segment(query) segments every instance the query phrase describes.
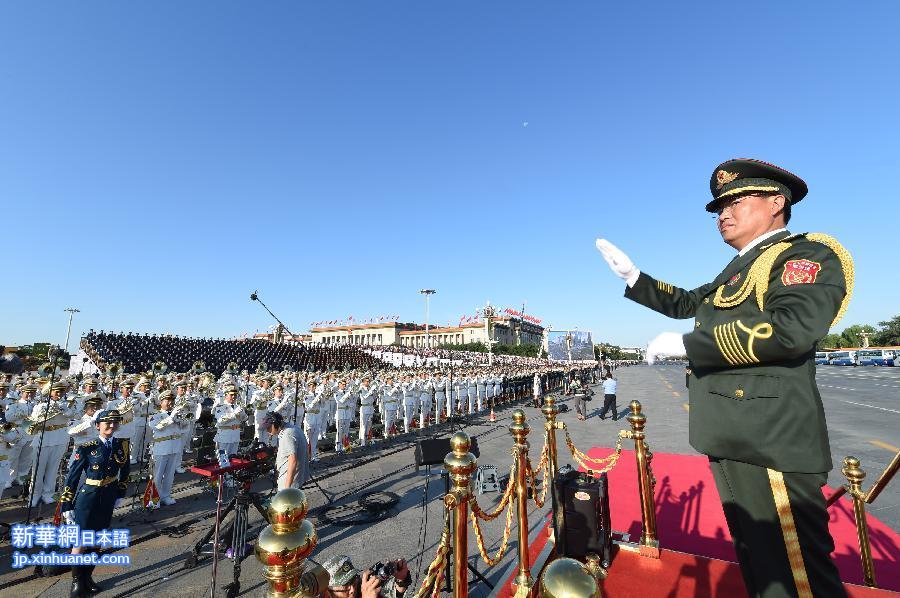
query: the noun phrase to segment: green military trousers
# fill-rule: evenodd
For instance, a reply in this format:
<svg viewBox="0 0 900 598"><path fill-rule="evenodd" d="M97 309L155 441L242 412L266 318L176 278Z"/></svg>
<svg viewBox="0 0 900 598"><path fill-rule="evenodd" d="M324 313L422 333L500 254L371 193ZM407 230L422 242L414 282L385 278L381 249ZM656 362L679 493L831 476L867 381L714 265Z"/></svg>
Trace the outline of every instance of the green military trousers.
<svg viewBox="0 0 900 598"><path fill-rule="evenodd" d="M830 555L835 546L828 529L828 516L821 488L827 480L826 473L785 473L746 463L710 457L710 463L748 593L751 597L777 598L786 597L839 597L847 596Z"/></svg>

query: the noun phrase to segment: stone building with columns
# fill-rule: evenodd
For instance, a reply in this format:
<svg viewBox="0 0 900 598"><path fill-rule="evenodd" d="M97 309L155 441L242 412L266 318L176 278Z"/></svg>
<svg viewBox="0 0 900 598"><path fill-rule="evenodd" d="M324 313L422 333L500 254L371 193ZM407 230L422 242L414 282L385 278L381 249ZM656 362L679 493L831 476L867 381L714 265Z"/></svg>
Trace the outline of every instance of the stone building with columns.
<svg viewBox="0 0 900 598"><path fill-rule="evenodd" d="M491 319L490 336L483 320L471 322L449 327L431 326L428 331L429 345L433 348L443 345L453 345L479 342L486 343L489 339L500 344L516 345L525 344L542 345L544 328L536 323L506 315L500 315ZM382 323L356 324L335 326L315 327L310 330L312 342L330 344L348 344L378 346L395 345L426 348L426 328L423 324L391 322Z"/></svg>

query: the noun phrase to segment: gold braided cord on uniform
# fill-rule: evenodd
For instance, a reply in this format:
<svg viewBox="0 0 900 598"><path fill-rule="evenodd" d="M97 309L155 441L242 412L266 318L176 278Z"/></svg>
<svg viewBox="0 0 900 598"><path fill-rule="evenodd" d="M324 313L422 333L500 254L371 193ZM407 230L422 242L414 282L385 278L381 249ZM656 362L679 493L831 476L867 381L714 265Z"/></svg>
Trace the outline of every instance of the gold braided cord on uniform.
<svg viewBox="0 0 900 598"><path fill-rule="evenodd" d="M493 558L488 555L484 545L484 541L478 518L473 510L470 514L470 518L475 532L477 546L483 560L488 567L493 567L501 561L506 552L511 534L511 527L514 503L510 501L507 510L506 522L502 542L497 552Z"/></svg>
<svg viewBox="0 0 900 598"><path fill-rule="evenodd" d="M717 307L724 308L734 307L745 301L755 289L757 305L761 311L763 307L763 297L768 288L772 267L778 256L790 247L792 243L780 242L766 249L753 263L741 287L732 295L725 297L725 285L721 285L716 292L712 303Z"/></svg>
<svg viewBox="0 0 900 598"><path fill-rule="evenodd" d="M790 566L799 598L809 598L813 596L804 563L798 535L791 508L789 497L782 473L771 469L767 469L776 509L781 527Z"/></svg>
<svg viewBox="0 0 900 598"><path fill-rule="evenodd" d="M486 521L490 521L496 519L503 511L507 504L511 502L515 485L515 472L516 468L515 461L513 461L507 486L505 490L500 503L497 507L495 511L489 513L482 510L474 494L471 497L470 502L473 516Z"/></svg>
<svg viewBox="0 0 900 598"><path fill-rule="evenodd" d="M449 505L445 503L445 524L435 558L429 566L427 570L427 574L420 588L413 597L416 598L423 598L430 596L433 598L437 598L441 595L442 589L442 583L445 575L447 558L450 548L450 528Z"/></svg>
<svg viewBox="0 0 900 598"><path fill-rule="evenodd" d="M750 328L746 326L738 319L734 324L748 335L747 346L747 351L751 360L755 363L761 362L756 356L753 350L753 344L756 339L761 339L765 340L770 338L773 333L773 326L766 322L759 323Z"/></svg>
<svg viewBox="0 0 900 598"><path fill-rule="evenodd" d="M838 311L831 325L833 327L837 322L841 320L845 313L853 293L855 281L855 268L853 259L849 251L832 236L822 233L810 233L805 236L810 240L821 243L830 248L837 256L841 264L845 279L846 293Z"/></svg>
<svg viewBox="0 0 900 598"><path fill-rule="evenodd" d="M657 280L657 288L662 291L668 294L673 294L674 288L672 284Z"/></svg>
<svg viewBox="0 0 900 598"><path fill-rule="evenodd" d="M577 464L589 472L598 475L609 471L614 468L621 454L621 447L625 431L620 431L615 448L615 452L608 456L600 459L594 459L577 449L572 440L566 428L565 433L566 444L573 457Z"/></svg>

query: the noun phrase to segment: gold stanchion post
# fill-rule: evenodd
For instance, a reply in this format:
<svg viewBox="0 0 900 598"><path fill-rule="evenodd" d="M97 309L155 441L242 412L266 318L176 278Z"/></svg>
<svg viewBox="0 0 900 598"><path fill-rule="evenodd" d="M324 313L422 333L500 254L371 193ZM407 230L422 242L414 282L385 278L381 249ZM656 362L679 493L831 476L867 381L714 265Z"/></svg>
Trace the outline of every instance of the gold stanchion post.
<svg viewBox="0 0 900 598"><path fill-rule="evenodd" d="M865 504L866 494L862 490L862 483L866 475L860 467L860 461L852 456L847 456L843 462L842 473L848 481L848 491L853 499L855 520L860 548L860 556L863 568L864 582L868 587L876 587L874 568L871 552L867 523L865 515Z"/></svg>
<svg viewBox="0 0 900 598"><path fill-rule="evenodd" d="M564 513L558 502L555 484L558 470L558 458L556 438L556 430L560 427L560 423L555 420L560 410L555 404L555 398L552 394L544 397L544 404L541 410L546 419L545 428L547 434L548 454L548 468L545 483L551 484L551 504L553 515L553 527L554 541L558 552L560 547L560 530L564 530L565 522Z"/></svg>
<svg viewBox="0 0 900 598"><path fill-rule="evenodd" d="M271 500L267 510L270 524L261 532L255 548L256 557L264 566L268 587L266 594L267 598L311 598L318 595L327 586L327 580L322 583L325 587L309 587L309 581L300 581L306 572L305 561L312 552L318 540L314 525L305 519L308 508L308 503L304 493L298 489L285 489L277 493Z"/></svg>
<svg viewBox="0 0 900 598"><path fill-rule="evenodd" d="M528 455L529 445L527 438L530 428L526 421L525 411L517 409L512 412L513 423L509 429L514 441L513 451L516 463L516 483L515 490L517 506L518 531L519 572L512 584L514 590L521 588L529 590L533 584L530 571L530 563L528 537L528 528L527 509L528 505L527 484L527 469L526 462Z"/></svg>
<svg viewBox="0 0 900 598"><path fill-rule="evenodd" d="M449 474L452 486L449 494L445 496L446 507L453 511L453 597L458 598L466 598L468 594L468 573L467 568L468 546L468 503L471 497L470 483L471 477L477 466L477 458L469 451L471 444L469 436L463 432L457 432L451 439L451 452L445 457L444 464Z"/></svg>
<svg viewBox="0 0 900 598"><path fill-rule="evenodd" d="M653 487L652 476L649 465L650 459L649 452L646 446L644 429L646 424L646 417L642 412L642 405L637 400L630 402L630 412L627 418L633 429L626 435L634 440L641 506L642 522L642 532L640 544L640 555L659 559L659 545L656 533L656 522Z"/></svg>

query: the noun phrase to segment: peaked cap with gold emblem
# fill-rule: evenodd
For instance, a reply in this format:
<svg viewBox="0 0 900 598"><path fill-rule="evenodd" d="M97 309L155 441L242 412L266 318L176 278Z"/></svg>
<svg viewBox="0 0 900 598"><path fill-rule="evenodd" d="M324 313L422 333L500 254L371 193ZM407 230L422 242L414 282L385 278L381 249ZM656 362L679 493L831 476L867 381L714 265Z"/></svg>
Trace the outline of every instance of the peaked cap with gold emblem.
<svg viewBox="0 0 900 598"><path fill-rule="evenodd" d="M772 193L784 195L791 204L796 204L804 198L808 191L806 183L796 175L777 166L757 160L744 158L726 161L714 169L710 181L710 191L714 199L706 205L707 212L715 212L720 201L752 193Z"/></svg>

